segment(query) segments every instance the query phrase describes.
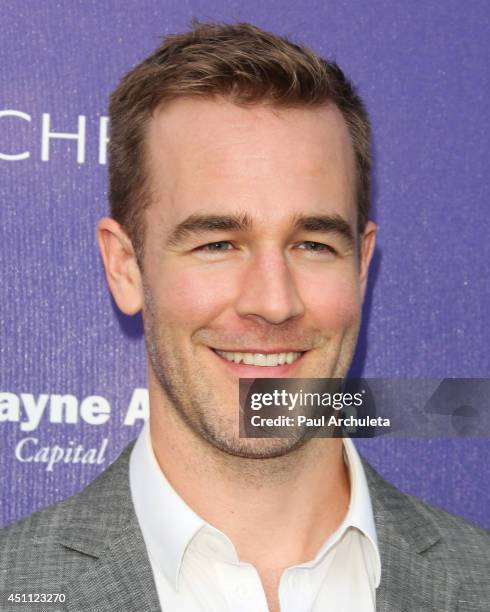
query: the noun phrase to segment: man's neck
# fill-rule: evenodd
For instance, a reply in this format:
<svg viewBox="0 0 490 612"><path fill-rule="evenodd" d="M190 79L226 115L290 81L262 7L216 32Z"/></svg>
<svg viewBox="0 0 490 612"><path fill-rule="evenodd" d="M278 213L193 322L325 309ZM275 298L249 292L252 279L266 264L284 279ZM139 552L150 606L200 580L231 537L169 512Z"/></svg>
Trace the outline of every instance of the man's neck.
<svg viewBox="0 0 490 612"><path fill-rule="evenodd" d="M227 535L234 545L241 561L253 564L262 576L271 571L281 572L284 568L304 562L313 558L325 540L337 529L347 512L350 496L348 472L343 459L342 439L310 439L301 447L283 456L266 459L244 458L222 452L197 435L174 414L165 414L165 421L161 412L153 411L150 420L150 430L153 449L159 465L170 483L185 502L207 522Z"/></svg>

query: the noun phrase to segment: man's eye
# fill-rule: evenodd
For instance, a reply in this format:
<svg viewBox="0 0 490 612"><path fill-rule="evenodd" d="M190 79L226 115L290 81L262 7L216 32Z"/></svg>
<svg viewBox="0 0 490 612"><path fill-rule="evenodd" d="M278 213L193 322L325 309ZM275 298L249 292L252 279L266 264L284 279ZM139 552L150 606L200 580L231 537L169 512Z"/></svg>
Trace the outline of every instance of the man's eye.
<svg viewBox="0 0 490 612"><path fill-rule="evenodd" d="M217 242L209 243L198 248L197 250L206 252L219 253L231 250L234 246L228 241L219 241Z"/></svg>
<svg viewBox="0 0 490 612"><path fill-rule="evenodd" d="M300 249L315 253L329 253L336 254L337 251L332 247L326 244L312 241L303 241L299 246Z"/></svg>

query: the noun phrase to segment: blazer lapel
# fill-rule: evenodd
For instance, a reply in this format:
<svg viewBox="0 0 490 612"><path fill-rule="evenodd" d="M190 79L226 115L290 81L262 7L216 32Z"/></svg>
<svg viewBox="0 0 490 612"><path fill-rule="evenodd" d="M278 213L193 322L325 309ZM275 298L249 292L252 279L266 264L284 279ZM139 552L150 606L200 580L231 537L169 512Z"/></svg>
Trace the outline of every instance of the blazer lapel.
<svg viewBox="0 0 490 612"><path fill-rule="evenodd" d="M409 498L383 480L365 461L364 464L370 490L381 560L381 582L376 592L376 612L429 612L438 611L451 612L456 610L460 585L450 577L441 565L431 560L425 553L440 540L440 536L428 519L417 508Z"/></svg>
<svg viewBox="0 0 490 612"><path fill-rule="evenodd" d="M66 585L67 601L66 607L68 611L101 612L111 612L115 610L159 612L160 607L151 567L144 542L133 507L129 483L129 460L131 444L112 465L80 494L67 503L67 521L59 536L59 544L68 549L95 558L88 568L82 571Z"/></svg>
<svg viewBox="0 0 490 612"><path fill-rule="evenodd" d="M150 612L160 612L160 607L151 569L142 537L138 534L133 525L128 525L96 561L87 572L83 573L80 577L67 586L67 591L69 595L68 610L75 612L83 611L112 612L116 610L123 610L127 612L139 612L143 610Z"/></svg>
<svg viewBox="0 0 490 612"><path fill-rule="evenodd" d="M450 579L446 571L435 564L431 563L413 549L400 535L380 528L378 533L381 561L381 582L376 592L376 612L428 612L438 611L451 612L457 610L457 595L460 586Z"/></svg>

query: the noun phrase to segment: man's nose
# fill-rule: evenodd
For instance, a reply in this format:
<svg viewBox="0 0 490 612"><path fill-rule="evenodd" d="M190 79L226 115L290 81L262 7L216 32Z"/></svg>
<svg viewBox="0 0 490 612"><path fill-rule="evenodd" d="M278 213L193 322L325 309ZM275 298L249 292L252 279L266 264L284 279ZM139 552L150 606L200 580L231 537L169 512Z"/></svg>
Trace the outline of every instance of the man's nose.
<svg viewBox="0 0 490 612"><path fill-rule="evenodd" d="M242 317L258 317L271 324L278 325L292 318L302 316L305 311L305 306L298 291L290 266L284 253L269 250L260 254L256 254L247 265L239 295L235 305L237 314Z"/></svg>

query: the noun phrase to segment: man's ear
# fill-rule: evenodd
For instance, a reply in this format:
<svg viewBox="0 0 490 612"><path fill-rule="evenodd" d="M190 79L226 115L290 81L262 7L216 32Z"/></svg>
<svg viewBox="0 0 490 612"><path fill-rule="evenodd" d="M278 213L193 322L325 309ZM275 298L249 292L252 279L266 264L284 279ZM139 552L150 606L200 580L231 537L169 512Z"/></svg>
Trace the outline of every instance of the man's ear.
<svg viewBox="0 0 490 612"><path fill-rule="evenodd" d="M362 297L364 298L367 282L369 268L375 248L377 228L376 224L372 221L368 221L363 233L360 238L360 278Z"/></svg>
<svg viewBox="0 0 490 612"><path fill-rule="evenodd" d="M110 218L104 218L99 221L97 228L97 238L109 287L115 301L122 312L128 315L132 315L140 311L143 305L143 290L141 274L133 246L127 234L117 222Z"/></svg>

